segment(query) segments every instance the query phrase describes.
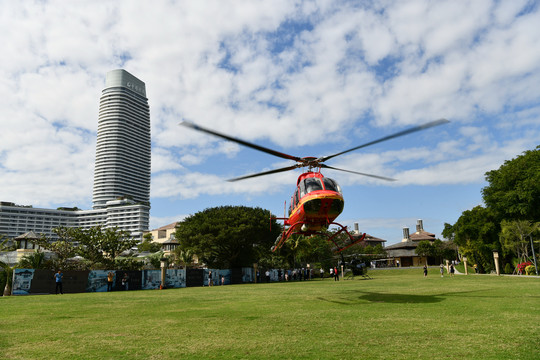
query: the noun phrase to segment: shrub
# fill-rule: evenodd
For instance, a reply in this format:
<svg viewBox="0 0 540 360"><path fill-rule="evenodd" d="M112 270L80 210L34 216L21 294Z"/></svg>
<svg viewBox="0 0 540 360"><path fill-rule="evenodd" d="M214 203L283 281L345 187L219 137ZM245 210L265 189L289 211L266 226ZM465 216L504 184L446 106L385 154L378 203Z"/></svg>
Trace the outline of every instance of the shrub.
<svg viewBox="0 0 540 360"><path fill-rule="evenodd" d="M529 261L521 263L517 264L518 274L522 275L521 274L525 273L525 271L526 267L531 265L533 264Z"/></svg>
<svg viewBox="0 0 540 360"><path fill-rule="evenodd" d="M505 267L504 268L504 273L507 274L512 274L513 270L512 271L512 267L510 263L506 263Z"/></svg>
<svg viewBox="0 0 540 360"><path fill-rule="evenodd" d="M536 273L536 269L534 265L528 265L525 269L526 275L535 275Z"/></svg>

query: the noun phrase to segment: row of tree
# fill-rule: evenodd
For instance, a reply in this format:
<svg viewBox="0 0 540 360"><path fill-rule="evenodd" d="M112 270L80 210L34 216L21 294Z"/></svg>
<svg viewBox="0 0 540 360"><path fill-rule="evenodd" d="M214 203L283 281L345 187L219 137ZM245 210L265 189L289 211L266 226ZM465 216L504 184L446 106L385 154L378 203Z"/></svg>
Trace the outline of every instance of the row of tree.
<svg viewBox="0 0 540 360"><path fill-rule="evenodd" d="M510 268L513 273L518 264L529 260L534 262L534 248L538 248L540 232L540 145L534 150L526 151L521 155L511 160L506 161L499 169L490 171L486 173L487 186L483 188L482 195L485 206L477 206L470 210L464 211L455 224L446 224L443 233L444 237L454 241L459 247L460 254L467 257L470 262L476 263L482 272L488 272L494 269L493 251L497 251L503 263L502 268Z"/></svg>
<svg viewBox="0 0 540 360"><path fill-rule="evenodd" d="M180 252L188 252L196 255L201 262L212 268L231 268L251 266L256 262L260 268L297 268L311 264L312 268L319 267L327 268L336 264L336 258L332 248L333 244L327 241L328 236L298 236L290 238L279 251L273 253L270 249L282 232L283 228L272 216L268 210L242 206L221 206L207 209L187 217L177 225L175 236L180 244ZM381 257L385 253L382 246L362 248L360 252L364 254L370 254L375 257ZM352 247L343 254L348 256L358 252L360 247Z"/></svg>
<svg viewBox="0 0 540 360"><path fill-rule="evenodd" d="M450 241L421 242L416 249L417 254L442 260L454 258L457 245L460 255L468 257L470 263L476 263L481 271L487 272L493 269L493 251L498 251L502 256L503 265L512 264L512 269L520 263L533 259L533 243L537 244L540 231L540 146L535 149L504 163L499 169L486 173L487 186L482 190L485 206L478 206L463 213L454 225L446 224L442 235ZM270 248L281 234L282 228L267 210L242 206L223 206L204 210L188 217L178 224L175 235L180 244L171 261L179 265L190 266L195 254L199 261L212 268L233 268L251 266L256 263L263 268L295 268L310 264L326 268L335 264L336 259L326 236L294 237L285 243L279 252L271 252ZM92 269L139 269L143 265L132 258L120 259L119 254L137 245L138 241L131 238L129 232L99 226L86 230L75 228L58 228L54 230L60 239L52 242L44 238L35 241L40 247L54 252L57 256L48 267L66 269L72 267ZM359 253L365 254L361 261L385 256L385 251L381 246L364 248L356 246L345 251L344 256L355 256ZM37 253L18 266L36 268L43 259L43 254ZM139 250L159 251L159 245L146 238L139 246ZM74 264L70 259L77 255L85 259ZM152 260L159 268L159 252Z"/></svg>
<svg viewBox="0 0 540 360"><path fill-rule="evenodd" d="M123 253L137 246L156 251L160 249L160 245L144 243L139 244L138 240L131 237L130 232L116 228L105 228L97 226L88 229L59 227L52 230L59 238L55 240L51 240L43 236L32 241L39 249L33 253L25 256L14 266L19 268L79 270L114 269L134 270L143 267L144 262L138 261L132 257L133 253L129 251L127 256L119 256ZM3 251L14 250L14 244L7 247L7 238L3 243ZM54 253L54 257L47 259L43 250L47 250ZM159 269L159 256L156 262ZM2 263L2 268L9 264Z"/></svg>

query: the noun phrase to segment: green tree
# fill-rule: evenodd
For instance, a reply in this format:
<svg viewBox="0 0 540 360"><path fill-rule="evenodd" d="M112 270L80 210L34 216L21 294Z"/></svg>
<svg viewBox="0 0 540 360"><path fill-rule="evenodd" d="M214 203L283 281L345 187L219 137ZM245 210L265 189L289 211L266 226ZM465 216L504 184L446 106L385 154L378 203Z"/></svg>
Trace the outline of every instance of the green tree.
<svg viewBox="0 0 540 360"><path fill-rule="evenodd" d="M138 242L138 240L131 237L130 232L125 230L120 230L116 227L112 228L107 228L104 230L99 227L101 234L99 238L99 244L102 251L105 255L106 263L114 265L116 259L121 253L134 247L135 247Z"/></svg>
<svg viewBox="0 0 540 360"><path fill-rule="evenodd" d="M322 235L302 236L304 235L294 235L286 241L278 252L278 254L282 259L281 264L278 264L279 267L288 268L304 267L308 264L330 264L334 255L331 249L333 244L328 241L328 236L320 234ZM331 237L332 232L328 233ZM279 258L275 259L279 261Z"/></svg>
<svg viewBox="0 0 540 360"><path fill-rule="evenodd" d="M521 155L511 160L505 162L499 169L490 171L486 173L486 179L489 184L482 191L483 198L487 208L490 208L498 214L500 219L514 220L519 219L523 220L540 221L540 145L534 150L526 151Z"/></svg>
<svg viewBox="0 0 540 360"><path fill-rule="evenodd" d="M51 261L52 270L59 269L71 269L72 265L68 259L77 255L77 248L73 242L69 228L63 227L59 227L52 230L58 236L58 240L54 241L51 241L44 236L34 240L35 244L42 248L50 251L56 253L56 258Z"/></svg>
<svg viewBox="0 0 540 360"><path fill-rule="evenodd" d="M143 236L143 241L137 246L139 251L142 252L149 252L153 253L158 252L162 249L162 244L155 242L152 241L152 236L149 232Z"/></svg>
<svg viewBox="0 0 540 360"><path fill-rule="evenodd" d="M55 253L57 257L53 263L55 268L66 269L77 267L67 259L79 255L89 262L91 268L115 268L115 261L121 252L128 250L135 246L139 240L131 238L129 232L124 230L120 230L116 227L103 229L100 225L88 229L60 227L52 230L58 235L59 239L55 241L50 241L45 238L38 239L36 242L39 246Z"/></svg>
<svg viewBox="0 0 540 360"><path fill-rule="evenodd" d="M253 208L242 206L224 206L210 208L187 217L177 225L176 238L180 243L181 248L193 251L203 263L210 267L221 268L249 266L258 261L260 257L269 252L274 241L282 230L275 220L270 220L270 211L259 208ZM270 221L272 225L270 231Z"/></svg>
<svg viewBox="0 0 540 360"><path fill-rule="evenodd" d="M34 253L25 255L24 257L19 260L18 266L19 268L32 269L41 269L45 268L45 256L44 252L38 249Z"/></svg>
<svg viewBox="0 0 540 360"><path fill-rule="evenodd" d="M194 252L189 249L182 249L181 247L177 247L174 251L173 256L173 261L178 264L182 264L185 268L190 268L193 263Z"/></svg>
<svg viewBox="0 0 540 360"><path fill-rule="evenodd" d="M540 232L540 222L534 223L527 220L503 220L501 224L501 230L500 237L503 250L507 253L515 254L520 262L524 262L531 258L529 254L531 242L530 241L530 237L534 234Z"/></svg>
<svg viewBox="0 0 540 360"><path fill-rule="evenodd" d="M493 211L482 206L478 206L470 210L464 211L456 223L452 226L444 227L443 236L453 238L455 243L459 248L460 253L471 261L478 264L480 271L490 271L493 267L493 251L498 249L500 245L498 237L499 229L499 224Z"/></svg>
<svg viewBox="0 0 540 360"><path fill-rule="evenodd" d="M429 257L434 256L435 252L435 250L432 244L429 240L423 240L418 244L415 250L416 254L422 257Z"/></svg>

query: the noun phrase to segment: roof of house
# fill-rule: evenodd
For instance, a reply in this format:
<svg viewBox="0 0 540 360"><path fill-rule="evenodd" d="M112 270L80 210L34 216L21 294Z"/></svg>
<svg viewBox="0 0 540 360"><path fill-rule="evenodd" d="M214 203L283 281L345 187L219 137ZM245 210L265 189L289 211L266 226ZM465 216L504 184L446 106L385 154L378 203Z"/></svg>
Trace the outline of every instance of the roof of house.
<svg viewBox="0 0 540 360"><path fill-rule="evenodd" d="M423 231L416 232L410 235L410 240L417 242L419 242L425 240L431 241L435 240L435 234L422 230Z"/></svg>
<svg viewBox="0 0 540 360"><path fill-rule="evenodd" d="M419 242L414 242L410 240L408 241L406 241L391 245L386 247L385 249L388 250L407 249L413 249L413 250L417 247L418 243Z"/></svg>
<svg viewBox="0 0 540 360"><path fill-rule="evenodd" d="M30 231L28 232L23 234L16 237L15 240L23 240L25 239L30 240L34 239L38 239L41 238L32 231Z"/></svg>
<svg viewBox="0 0 540 360"><path fill-rule="evenodd" d="M372 235L366 233L366 237L365 237L364 241L375 242L385 242L388 240L386 240L372 236Z"/></svg>
<svg viewBox="0 0 540 360"><path fill-rule="evenodd" d="M178 223L179 222L176 222L169 224L156 229L151 230L153 231L160 230L167 230L174 229Z"/></svg>

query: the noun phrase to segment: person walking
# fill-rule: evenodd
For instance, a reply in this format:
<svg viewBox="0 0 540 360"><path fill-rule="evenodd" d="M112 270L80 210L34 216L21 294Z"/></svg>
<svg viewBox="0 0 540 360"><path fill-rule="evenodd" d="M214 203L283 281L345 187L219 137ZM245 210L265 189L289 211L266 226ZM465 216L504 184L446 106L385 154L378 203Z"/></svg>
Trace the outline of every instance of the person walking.
<svg viewBox="0 0 540 360"><path fill-rule="evenodd" d="M337 267L334 267L334 279L335 281L339 281L339 275Z"/></svg>
<svg viewBox="0 0 540 360"><path fill-rule="evenodd" d="M423 269L424 277L427 277L428 272L427 265L428 264L424 265Z"/></svg>
<svg viewBox="0 0 540 360"><path fill-rule="evenodd" d="M211 286L213 286L212 276L212 272L213 271L209 270L208 277L208 284L209 288Z"/></svg>
<svg viewBox="0 0 540 360"><path fill-rule="evenodd" d="M440 267L440 271L441 277L443 277L444 271L444 266L441 262Z"/></svg>
<svg viewBox="0 0 540 360"><path fill-rule="evenodd" d="M59 271L52 277L55 279L56 288L55 286L55 292L57 295L60 291L60 294L63 294L63 286L62 284L63 274L60 269Z"/></svg>
<svg viewBox="0 0 540 360"><path fill-rule="evenodd" d="M324 277L324 270L321 266L320 271L320 278L323 279Z"/></svg>

